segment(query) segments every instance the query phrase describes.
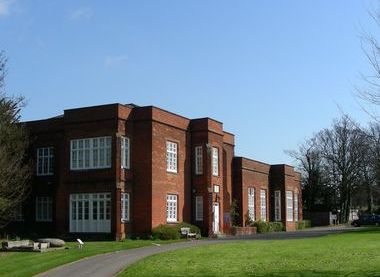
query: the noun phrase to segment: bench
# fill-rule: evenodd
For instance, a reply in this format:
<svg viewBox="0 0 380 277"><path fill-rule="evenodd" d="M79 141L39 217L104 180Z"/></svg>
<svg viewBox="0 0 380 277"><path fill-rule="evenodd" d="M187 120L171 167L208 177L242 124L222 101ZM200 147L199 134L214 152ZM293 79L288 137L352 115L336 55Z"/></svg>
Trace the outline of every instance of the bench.
<svg viewBox="0 0 380 277"><path fill-rule="evenodd" d="M188 227L183 227L179 230L181 231L181 235L184 237L189 238L196 238L197 236L197 234L196 233L192 233L190 232L190 228Z"/></svg>

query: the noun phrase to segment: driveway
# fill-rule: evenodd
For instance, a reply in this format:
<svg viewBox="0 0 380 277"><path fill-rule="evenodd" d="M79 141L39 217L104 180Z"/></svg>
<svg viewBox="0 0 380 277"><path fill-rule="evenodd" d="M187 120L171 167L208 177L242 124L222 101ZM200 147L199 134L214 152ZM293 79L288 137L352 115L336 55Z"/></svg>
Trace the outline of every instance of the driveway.
<svg viewBox="0 0 380 277"><path fill-rule="evenodd" d="M196 240L170 244L160 246L151 244L152 246L121 251L89 257L72 263L61 266L39 275L40 276L62 277L75 276L80 277L84 276L99 277L114 276L126 267L135 262L149 256L156 254L174 250L212 244L223 243L246 240L261 240L284 239L292 239L318 237L330 234L343 232L350 230L358 230L362 228L353 228L341 226L336 227L324 227L312 228L300 231L263 234L238 238L228 236L223 238L217 239Z"/></svg>

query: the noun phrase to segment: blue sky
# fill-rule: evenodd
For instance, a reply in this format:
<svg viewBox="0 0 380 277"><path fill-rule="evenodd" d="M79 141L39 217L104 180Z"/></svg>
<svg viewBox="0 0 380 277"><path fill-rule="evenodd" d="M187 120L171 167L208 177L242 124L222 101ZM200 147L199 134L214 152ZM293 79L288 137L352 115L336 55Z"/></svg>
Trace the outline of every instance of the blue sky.
<svg viewBox="0 0 380 277"><path fill-rule="evenodd" d="M333 118L339 117L342 110L363 124L371 119L361 110L354 95L354 87L363 85L359 73L367 74L370 70L361 48L359 36L363 30L376 34L377 28L368 15L368 10L376 7L377 1L353 0L293 0L231 1L217 0L161 1L157 0L107 1L0 0L0 47L8 57L7 92L25 95L28 104L21 114L24 121L54 116L69 108L117 102L158 106L191 118L208 116L224 122L225 129L236 134L236 154L271 163L293 163L283 150L293 149L316 131L329 126Z"/></svg>

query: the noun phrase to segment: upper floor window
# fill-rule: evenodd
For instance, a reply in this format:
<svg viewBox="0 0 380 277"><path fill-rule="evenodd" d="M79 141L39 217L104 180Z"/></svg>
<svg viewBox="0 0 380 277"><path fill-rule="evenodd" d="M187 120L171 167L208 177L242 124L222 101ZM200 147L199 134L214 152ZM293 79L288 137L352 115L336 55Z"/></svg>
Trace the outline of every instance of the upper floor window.
<svg viewBox="0 0 380 277"><path fill-rule="evenodd" d="M261 208L261 220L265 222L266 220L267 215L266 206L266 190L261 190L260 192Z"/></svg>
<svg viewBox="0 0 380 277"><path fill-rule="evenodd" d="M130 139L127 137L121 137L121 167L127 169L131 168L130 167Z"/></svg>
<svg viewBox="0 0 380 277"><path fill-rule="evenodd" d="M293 220L293 192L291 191L286 191L286 209L287 211L286 218L288 222L292 222Z"/></svg>
<svg viewBox="0 0 380 277"><path fill-rule="evenodd" d="M35 209L36 215L36 221L41 222L51 222L52 220L52 198L50 197L36 197L36 211Z"/></svg>
<svg viewBox="0 0 380 277"><path fill-rule="evenodd" d="M168 140L166 144L167 148L166 150L167 166L167 172L170 172L177 173L177 167L178 161L177 163L178 155L178 144L174 142L169 141Z"/></svg>
<svg viewBox="0 0 380 277"><path fill-rule="evenodd" d="M71 140L71 170L95 169L106 168L111 168L111 147L112 137L98 137L94 138L79 139Z"/></svg>
<svg viewBox="0 0 380 277"><path fill-rule="evenodd" d="M130 200L129 193L121 193L121 219L123 222L128 221L129 221L130 215Z"/></svg>
<svg viewBox="0 0 380 277"><path fill-rule="evenodd" d="M218 176L219 174L219 151L217 147L213 147L212 150L212 172L214 176Z"/></svg>
<svg viewBox="0 0 380 277"><path fill-rule="evenodd" d="M275 206L275 210L274 208L275 214L275 221L281 221L281 192L282 191L279 190L275 191L275 202L274 200Z"/></svg>
<svg viewBox="0 0 380 277"><path fill-rule="evenodd" d="M173 195L169 194L167 195L166 212L167 222L176 222L178 221L177 212L177 195Z"/></svg>
<svg viewBox="0 0 380 277"><path fill-rule="evenodd" d="M37 175L40 176L53 175L53 170L54 158L53 147L47 147L43 148L37 148Z"/></svg>
<svg viewBox="0 0 380 277"><path fill-rule="evenodd" d="M195 202L196 210L196 221L203 221L203 196L196 196L196 204Z"/></svg>
<svg viewBox="0 0 380 277"><path fill-rule="evenodd" d="M203 159L202 146L196 146L195 149L195 174L198 175L202 175L203 173Z"/></svg>
<svg viewBox="0 0 380 277"><path fill-rule="evenodd" d="M297 222L298 222L299 215L298 206L299 205L298 202L298 193L294 193L294 221Z"/></svg>
<svg viewBox="0 0 380 277"><path fill-rule="evenodd" d="M249 218L251 221L255 221L255 189L253 187L249 187L251 188L248 188L248 214Z"/></svg>

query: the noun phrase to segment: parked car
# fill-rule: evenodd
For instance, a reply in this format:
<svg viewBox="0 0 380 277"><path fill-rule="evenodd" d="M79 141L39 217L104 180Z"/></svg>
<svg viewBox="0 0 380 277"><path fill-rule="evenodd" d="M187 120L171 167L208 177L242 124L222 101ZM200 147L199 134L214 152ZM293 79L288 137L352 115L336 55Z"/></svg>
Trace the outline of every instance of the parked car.
<svg viewBox="0 0 380 277"><path fill-rule="evenodd" d="M358 227L364 225L372 225L379 226L380 224L380 215L363 215L359 216L359 219L353 220L351 224L356 227Z"/></svg>

